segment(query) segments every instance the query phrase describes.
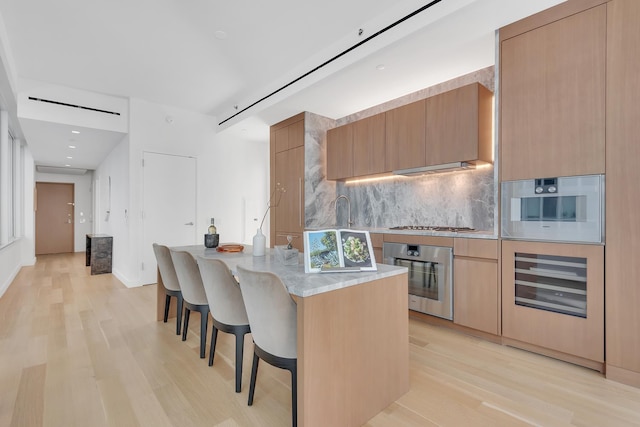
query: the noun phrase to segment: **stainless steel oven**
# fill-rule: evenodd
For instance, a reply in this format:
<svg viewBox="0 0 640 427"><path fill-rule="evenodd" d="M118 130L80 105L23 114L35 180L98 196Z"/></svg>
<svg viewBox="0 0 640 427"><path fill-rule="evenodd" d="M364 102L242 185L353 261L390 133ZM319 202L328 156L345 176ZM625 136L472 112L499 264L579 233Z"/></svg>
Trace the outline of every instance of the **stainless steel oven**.
<svg viewBox="0 0 640 427"><path fill-rule="evenodd" d="M403 266L408 268L409 309L451 320L453 319L452 294L452 248L445 247L384 242L383 247L383 262L387 264Z"/></svg>
<svg viewBox="0 0 640 427"><path fill-rule="evenodd" d="M585 176L559 177L503 182L501 188L501 238L512 239L588 243L602 243L604 239L604 175L590 175Z"/></svg>

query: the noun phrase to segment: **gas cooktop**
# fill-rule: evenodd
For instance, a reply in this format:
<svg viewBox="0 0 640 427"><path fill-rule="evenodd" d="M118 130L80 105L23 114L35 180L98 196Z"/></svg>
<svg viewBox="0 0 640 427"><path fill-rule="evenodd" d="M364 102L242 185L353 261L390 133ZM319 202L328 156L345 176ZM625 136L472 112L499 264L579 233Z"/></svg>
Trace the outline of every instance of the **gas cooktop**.
<svg viewBox="0 0 640 427"><path fill-rule="evenodd" d="M434 226L412 225L404 225L400 226L390 227L391 230L406 230L429 231L456 232L463 232L476 231L472 228L466 227L438 226Z"/></svg>

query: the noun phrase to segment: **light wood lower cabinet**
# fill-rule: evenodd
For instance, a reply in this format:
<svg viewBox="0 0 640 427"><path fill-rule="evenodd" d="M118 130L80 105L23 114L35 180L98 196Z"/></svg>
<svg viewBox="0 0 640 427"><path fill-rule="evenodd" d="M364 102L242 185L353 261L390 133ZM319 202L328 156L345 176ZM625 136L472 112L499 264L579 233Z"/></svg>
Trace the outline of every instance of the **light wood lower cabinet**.
<svg viewBox="0 0 640 427"><path fill-rule="evenodd" d="M456 239L454 241L454 282L453 286L454 300L454 323L467 327L496 335L500 335L500 305L497 251L498 245L497 240L472 239Z"/></svg>
<svg viewBox="0 0 640 427"><path fill-rule="evenodd" d="M502 333L506 344L529 349L529 345L550 350L552 356L601 370L604 357L604 246L516 241L502 241Z"/></svg>
<svg viewBox="0 0 640 427"><path fill-rule="evenodd" d="M370 233L370 237L375 257L376 263L383 263L383 247L384 235L380 233Z"/></svg>

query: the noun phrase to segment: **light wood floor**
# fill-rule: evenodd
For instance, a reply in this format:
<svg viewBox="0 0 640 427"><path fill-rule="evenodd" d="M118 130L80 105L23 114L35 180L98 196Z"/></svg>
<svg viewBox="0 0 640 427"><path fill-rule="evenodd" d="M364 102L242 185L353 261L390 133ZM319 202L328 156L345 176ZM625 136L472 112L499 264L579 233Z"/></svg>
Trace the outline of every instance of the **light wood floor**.
<svg viewBox="0 0 640 427"><path fill-rule="evenodd" d="M155 285L128 290L110 274L90 276L82 253L70 255L39 256L35 266L23 268L0 301L0 426L287 426L290 422L290 378L287 372L261 363L254 405L246 406L252 348L250 336L246 341L242 393L234 393L233 338L221 332L214 367L198 357L197 316L192 317L193 328L186 343L175 335L175 323L155 322ZM424 426L640 426L640 390L604 379L599 373L520 350L498 345L412 320L409 324L411 391L368 422L369 427Z"/></svg>

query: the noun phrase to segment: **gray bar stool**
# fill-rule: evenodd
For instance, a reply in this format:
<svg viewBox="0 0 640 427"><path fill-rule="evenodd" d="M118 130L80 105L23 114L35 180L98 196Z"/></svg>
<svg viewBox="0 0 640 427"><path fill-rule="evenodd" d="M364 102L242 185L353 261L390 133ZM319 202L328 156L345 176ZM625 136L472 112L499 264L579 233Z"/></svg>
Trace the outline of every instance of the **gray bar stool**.
<svg viewBox="0 0 640 427"><path fill-rule="evenodd" d="M177 251L171 250L171 254L175 269L183 296L185 308L183 331L182 340L185 341L187 336L190 314L191 310L200 312L201 318L200 345L200 358L204 358L206 349L206 336L209 311L209 307L198 266L193 256L189 253L185 251Z"/></svg>
<svg viewBox="0 0 640 427"><path fill-rule="evenodd" d="M261 359L274 366L291 371L292 407L292 425L297 427L297 306L279 277L269 272L257 272L238 266L237 272L254 342L254 351L248 405L252 406L259 361Z"/></svg>
<svg viewBox="0 0 640 427"><path fill-rule="evenodd" d="M176 297L177 301L176 322L176 335L180 335L181 330L181 326L183 306L183 299L182 294L171 256L169 248L166 246L153 243L153 248L165 292L164 323L167 323L171 297Z"/></svg>
<svg viewBox="0 0 640 427"><path fill-rule="evenodd" d="M251 331L240 287L227 266L221 260L209 259L198 256L197 261L202 278L213 321L213 327L211 335L209 366L213 365L218 330L235 335L236 344L235 355L235 363L236 379L235 391L240 392L241 388L244 341L244 335Z"/></svg>

